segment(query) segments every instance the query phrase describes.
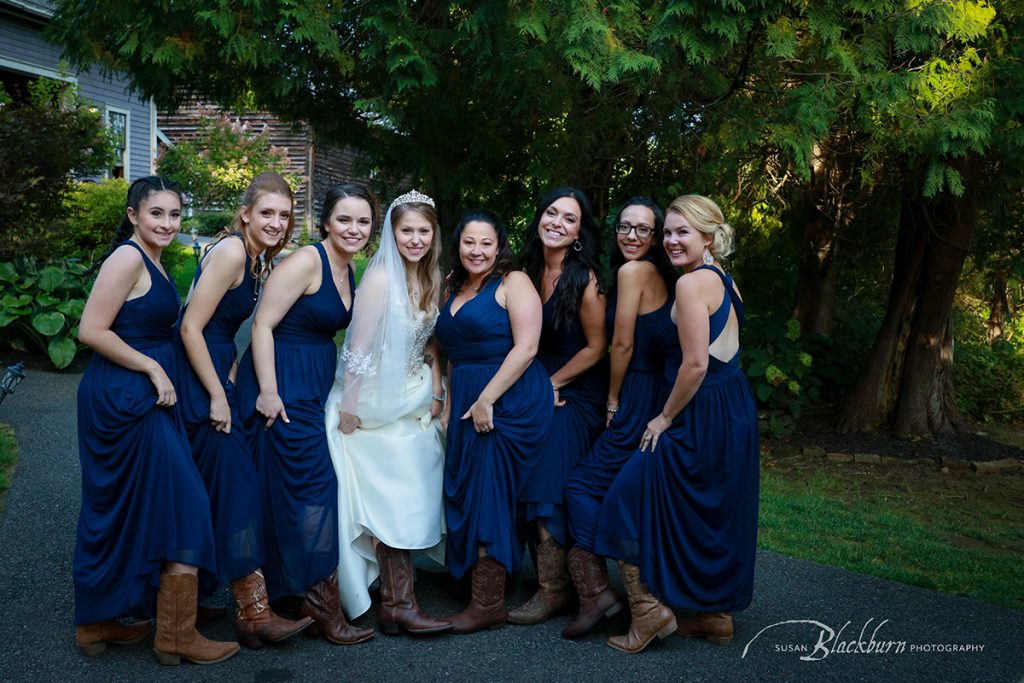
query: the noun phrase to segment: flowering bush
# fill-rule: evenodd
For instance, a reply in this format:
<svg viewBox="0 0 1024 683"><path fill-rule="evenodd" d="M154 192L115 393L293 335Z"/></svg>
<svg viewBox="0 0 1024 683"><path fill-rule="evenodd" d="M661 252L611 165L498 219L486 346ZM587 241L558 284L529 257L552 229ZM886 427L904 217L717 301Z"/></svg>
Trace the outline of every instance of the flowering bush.
<svg viewBox="0 0 1024 683"><path fill-rule="evenodd" d="M213 209L233 208L255 175L267 171L278 172L296 191L301 181L297 175L286 173L289 161L286 148L275 147L270 144L268 131L253 132L247 125L231 120L227 115L205 112L201 119L198 134L195 140L179 142L165 151L158 161L159 174L177 182L190 197L193 208L203 212Z"/></svg>

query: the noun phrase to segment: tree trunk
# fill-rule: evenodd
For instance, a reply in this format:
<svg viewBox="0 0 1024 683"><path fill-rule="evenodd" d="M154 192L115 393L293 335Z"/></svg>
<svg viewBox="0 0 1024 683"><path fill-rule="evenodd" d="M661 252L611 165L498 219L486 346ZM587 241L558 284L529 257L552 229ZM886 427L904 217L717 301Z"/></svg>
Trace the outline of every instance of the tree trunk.
<svg viewBox="0 0 1024 683"><path fill-rule="evenodd" d="M836 223L823 214L810 200L807 205L808 216L805 225L798 272L797 301L793 316L801 325L802 330L806 333L828 335L832 332L836 285L836 265L838 241L838 231Z"/></svg>
<svg viewBox="0 0 1024 683"><path fill-rule="evenodd" d="M799 265L796 303L793 315L805 333L829 335L832 331L835 303L839 239L842 233L852 220L858 207L866 198L868 190L863 185L854 197L854 189L857 183L861 144L857 137L841 129L815 146L811 167L811 179L802 192L805 222Z"/></svg>
<svg viewBox="0 0 1024 683"><path fill-rule="evenodd" d="M1005 263L1001 262L994 265L993 271L990 279L991 295L989 303L990 312L987 324L987 337L990 344L1003 336L1009 312L1009 303L1007 291L1008 271Z"/></svg>
<svg viewBox="0 0 1024 683"><path fill-rule="evenodd" d="M921 271L927 242L926 218L919 203L904 199L901 206L893 275L885 317L877 334L867 361L853 386L844 399L837 422L837 430L841 432L870 431L887 421L893 412L903 371L903 364L908 332L916 301L914 294Z"/></svg>
<svg viewBox="0 0 1024 683"><path fill-rule="evenodd" d="M957 428L962 418L956 405L952 374L952 312L953 300L974 230L976 217L972 194L974 164L964 162L959 169L968 187L961 198L945 193L934 199L911 198L905 201L901 214L894 275L887 312L867 365L844 401L837 426L840 431L869 430L892 419L894 433L900 436L924 436Z"/></svg>
<svg viewBox="0 0 1024 683"><path fill-rule="evenodd" d="M953 431L963 420L956 404L952 373L952 310L954 297L973 236L976 223L976 210L970 186L960 198L945 193L934 202L934 222L929 237L929 246L918 293L919 301L911 330L902 390L893 425L895 434L902 436L914 436ZM973 181L966 177L974 169L966 169L965 180L972 187Z"/></svg>

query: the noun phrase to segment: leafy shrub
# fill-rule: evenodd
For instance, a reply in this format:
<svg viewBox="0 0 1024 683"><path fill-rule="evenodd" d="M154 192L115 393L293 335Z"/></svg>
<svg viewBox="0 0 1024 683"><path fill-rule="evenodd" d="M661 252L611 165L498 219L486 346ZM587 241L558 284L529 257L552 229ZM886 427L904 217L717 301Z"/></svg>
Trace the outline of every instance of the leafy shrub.
<svg viewBox="0 0 1024 683"><path fill-rule="evenodd" d="M813 359L807 348L806 338L802 336L800 326L797 320L773 321L751 313L744 330L742 363L759 404L768 410L768 429L772 436L780 436L791 426L793 418L798 417L806 404L819 399L820 379L812 372Z"/></svg>
<svg viewBox="0 0 1024 683"><path fill-rule="evenodd" d="M989 423L1024 421L1024 345L1014 336L1011 341L996 340L991 346L987 341L985 323L988 311L954 309L954 374L958 406L965 416L978 421Z"/></svg>
<svg viewBox="0 0 1024 683"><path fill-rule="evenodd" d="M814 374L821 382L819 389L822 400L829 402L841 401L857 379L867 361L884 314L884 302L865 296L861 296L846 302L844 306L836 312L834 329L832 335L806 335L806 349L814 359Z"/></svg>
<svg viewBox="0 0 1024 683"><path fill-rule="evenodd" d="M107 247L117 227L124 217L128 183L125 179L115 178L96 182L78 182L64 201L65 215L69 217L69 225L61 234L57 245L58 253L66 257L79 257L86 261L91 261L96 252Z"/></svg>
<svg viewBox="0 0 1024 683"><path fill-rule="evenodd" d="M199 235L212 236L217 234L229 226L233 217L233 213L228 211L206 211L197 213L184 221L182 228L182 233L189 233L194 226Z"/></svg>
<svg viewBox="0 0 1024 683"><path fill-rule="evenodd" d="M28 85L28 97L22 101L4 100L0 105L0 243L5 254L32 253L38 255L53 253L55 243L67 228L66 218L60 214L64 199L75 186L71 174L88 175L102 172L113 160L114 143L101 118L90 103L79 95L75 85L52 79L40 78Z"/></svg>
<svg viewBox="0 0 1024 683"><path fill-rule="evenodd" d="M80 348L77 342L78 327L85 304L91 278L86 275L86 266L76 260L41 262L29 256L19 256L12 261L0 262L0 339L15 349L24 350L31 346L46 354L57 369L70 365Z"/></svg>

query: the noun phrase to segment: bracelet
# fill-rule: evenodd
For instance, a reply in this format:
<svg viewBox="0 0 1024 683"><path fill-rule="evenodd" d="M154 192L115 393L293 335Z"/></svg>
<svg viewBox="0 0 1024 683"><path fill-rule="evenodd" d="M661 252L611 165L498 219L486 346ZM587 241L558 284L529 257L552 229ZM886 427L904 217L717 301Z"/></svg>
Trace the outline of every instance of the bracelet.
<svg viewBox="0 0 1024 683"><path fill-rule="evenodd" d="M606 411L609 413L614 414L618 412L619 408L606 407Z"/></svg>
<svg viewBox="0 0 1024 683"><path fill-rule="evenodd" d="M440 396L436 395L432 395L432 400L436 401L445 402L445 398L444 395Z"/></svg>

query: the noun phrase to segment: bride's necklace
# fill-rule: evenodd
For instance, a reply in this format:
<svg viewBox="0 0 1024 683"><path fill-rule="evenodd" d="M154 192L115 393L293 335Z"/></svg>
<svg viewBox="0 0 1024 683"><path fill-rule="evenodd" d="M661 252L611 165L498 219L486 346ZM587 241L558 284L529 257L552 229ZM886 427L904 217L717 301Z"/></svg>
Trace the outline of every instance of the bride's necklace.
<svg viewBox="0 0 1024 683"><path fill-rule="evenodd" d="M410 300L418 302L420 298L420 293L419 284L411 281L407 280L407 290Z"/></svg>

